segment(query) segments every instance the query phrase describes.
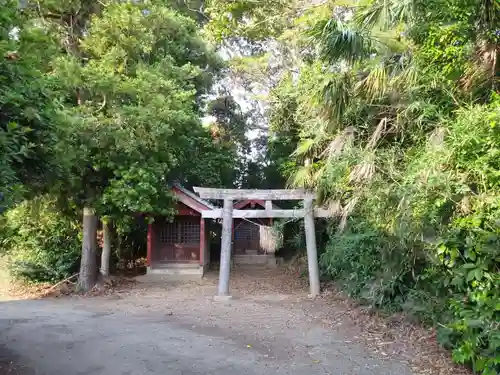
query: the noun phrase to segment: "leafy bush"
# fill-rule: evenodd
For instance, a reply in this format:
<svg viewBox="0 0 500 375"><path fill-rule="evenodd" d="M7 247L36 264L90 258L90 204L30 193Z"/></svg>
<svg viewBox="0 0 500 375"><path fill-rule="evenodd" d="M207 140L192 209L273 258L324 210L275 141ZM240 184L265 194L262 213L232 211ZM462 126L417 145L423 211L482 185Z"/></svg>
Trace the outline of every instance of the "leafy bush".
<svg viewBox="0 0 500 375"><path fill-rule="evenodd" d="M346 232L341 234L334 234L330 242L320 260L323 272L335 279L342 280L345 288L350 295L359 297L364 293L375 280L377 274L381 268L380 259L379 255L381 250L380 246L383 242L379 232L371 228L367 228L362 221L356 225L350 226ZM363 252L358 250L363 248Z"/></svg>
<svg viewBox="0 0 500 375"><path fill-rule="evenodd" d="M452 152L452 160L471 192L462 199L468 198L467 204L451 223L439 249L450 270L449 277L444 281L450 283L456 296L450 300L450 307L453 313L453 318L446 328L451 334L447 342L453 349L453 358L460 363L469 363L475 371L484 375L500 374L500 193L500 181L498 172L500 165L500 98L496 97L490 106L478 106L458 112L457 120L451 124L448 145Z"/></svg>
<svg viewBox="0 0 500 375"><path fill-rule="evenodd" d="M379 152L381 169L392 179L392 183L377 176L368 184L357 191L361 198L344 232L334 232L321 259L321 266L324 273L340 282L352 296L372 305L389 310L403 310L422 321L439 326L439 341L453 352L453 359L457 362L470 365L478 374L489 375L500 373L500 177L500 98L495 97L491 104L460 109L452 118L443 121L433 134L439 131L444 135L440 143L430 142L407 151L409 161L400 165L398 171L389 170L390 162L384 162L383 151Z"/></svg>
<svg viewBox="0 0 500 375"><path fill-rule="evenodd" d="M335 233L321 258L320 264L323 272L334 279L339 280L343 285L345 290L352 296L360 299L368 304L392 310L400 310L403 306L405 299L411 288L416 283L415 270L418 264L404 250L396 237L385 232L378 228L372 226L360 217L354 217L351 224L345 232Z"/></svg>
<svg viewBox="0 0 500 375"><path fill-rule="evenodd" d="M473 370L484 375L496 375L500 372L500 279L498 275L492 275L492 289L475 292L462 299L452 299L450 303L454 314L453 320L447 325L441 328L439 332L439 340L441 344L453 350L453 359L459 363L472 365Z"/></svg>
<svg viewBox="0 0 500 375"><path fill-rule="evenodd" d="M487 375L498 374L500 369L500 230L497 221L500 214L497 198L484 207L484 197L476 199L475 205L479 204L472 213L455 221L449 235L443 243L439 245L439 252L445 262L449 263L450 272L444 282L451 285L455 294L449 301L449 306L452 313L452 318L449 323L440 329L440 342L445 346L453 349L453 357L456 362L469 364L477 372Z"/></svg>
<svg viewBox="0 0 500 375"><path fill-rule="evenodd" d="M54 282L69 276L78 270L81 248L81 235L79 223L71 217L65 216L54 208L54 202L46 198L41 198L34 201L25 202L5 213L3 228L2 248L7 251L10 259L11 274L15 277L31 282Z"/></svg>

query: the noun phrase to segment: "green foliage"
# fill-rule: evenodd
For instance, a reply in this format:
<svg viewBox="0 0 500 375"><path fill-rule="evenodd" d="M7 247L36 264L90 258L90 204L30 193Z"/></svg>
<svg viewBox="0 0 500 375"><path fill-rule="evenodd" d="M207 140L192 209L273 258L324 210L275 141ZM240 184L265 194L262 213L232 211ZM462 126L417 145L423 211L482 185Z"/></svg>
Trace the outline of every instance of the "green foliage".
<svg viewBox="0 0 500 375"><path fill-rule="evenodd" d="M209 18L209 22L206 27L207 34L219 42L232 37L239 36L256 40L264 40L272 36L280 35L283 30L289 22L283 15L288 13L295 9L297 1L279 0L249 1L243 0L234 0L230 1L220 0L208 0L206 12Z"/></svg>
<svg viewBox="0 0 500 375"><path fill-rule="evenodd" d="M498 372L499 299L498 289L500 271L499 210L498 179L500 134L497 125L500 118L499 101L496 97L491 104L464 107L438 126L427 142L407 151L409 158L407 162L399 162L399 169L387 161L383 152L379 151L376 163L382 173L369 180L362 189L354 190L346 188L353 183L351 179L340 179L350 168L337 162L329 174L324 174L325 181L341 181L336 185L347 197L355 195L358 199L357 207L345 230L332 236L321 261L324 272L344 285L347 291L368 303L390 310L401 309L425 322L441 324L440 341L453 351L453 357L457 362L470 364L478 373L491 374Z"/></svg>
<svg viewBox="0 0 500 375"><path fill-rule="evenodd" d="M457 362L470 364L475 371L484 374L496 374L500 368L499 340L500 336L500 291L500 242L499 238L500 230L497 220L499 214L498 197L482 197L472 204L472 212L464 217L459 218L452 223L452 230L444 243L440 245L437 252L444 263L450 271L447 281L456 293L450 300L450 306L453 316L449 324L441 329L440 340L444 345L453 348L453 357Z"/></svg>
<svg viewBox="0 0 500 375"><path fill-rule="evenodd" d="M42 16L41 24L54 36L54 45L60 44L65 52L53 56L50 62L51 72L46 76L54 95L61 103L53 117L58 142L54 146L59 174L56 182L49 185L51 193L57 196L70 207L92 206L98 213L117 217L139 212L171 215L172 200L166 184L176 179L189 185L204 180L213 185L231 183L233 175L227 171L235 165L235 158L231 149L213 144L207 130L202 127L200 119L203 100L223 64L210 46L202 40L197 31L198 26L192 18L184 16L161 1L135 2L110 2L106 4L91 4L83 1L70 4L49 1L38 3L36 12L27 12L37 23ZM194 5L191 1L181 6L183 12L190 13L189 8Z"/></svg>
<svg viewBox="0 0 500 375"><path fill-rule="evenodd" d="M54 125L51 120L55 109L44 74L48 68L47 57L55 52L49 38L40 30L32 26L16 12L17 1L5 1L0 6L0 71L2 72L0 80L0 107L2 108L0 116L0 194L4 198L1 206L8 207L19 201L27 194L31 194L45 188L48 182L53 180L56 170L53 149L56 140Z"/></svg>
<svg viewBox="0 0 500 375"><path fill-rule="evenodd" d="M371 305L390 310L403 310L410 316L442 328L441 337L457 362L469 364L480 374L499 373L498 279L499 271L498 214L499 138L498 127L500 102L496 95L500 66L498 19L500 14L499 2L467 0L400 1L375 1L338 5L328 1L301 9L295 4L295 20L284 25L283 33L277 39L290 54L275 53L291 67L271 89L269 115L271 160L295 185L317 189L319 201L332 208L339 218L331 221L329 241L320 259L323 274L340 282L350 294ZM242 37L246 23L242 22L232 29ZM305 159L313 162L304 166Z"/></svg>
<svg viewBox="0 0 500 375"><path fill-rule="evenodd" d="M65 216L59 212L52 199L44 197L31 201L27 201L13 208L6 213L2 233L1 241L2 247L7 253L10 259L11 272L13 276L30 282L54 282L69 276L78 270L81 248L81 230L77 219Z"/></svg>
<svg viewBox="0 0 500 375"><path fill-rule="evenodd" d="M329 243L321 258L321 268L328 276L341 281L347 293L377 307L386 307L393 302L394 297L401 294L401 288L404 288L404 277L408 270L404 269L404 264L400 264L391 256L397 253L397 242L379 230L367 227L365 223L351 225L346 233L332 235ZM389 260L390 264L383 264Z"/></svg>
<svg viewBox="0 0 500 375"><path fill-rule="evenodd" d="M139 212L168 214L171 203L166 185L172 171L190 164L191 156L185 150L199 148L198 141L205 142L195 98L205 92L218 65L218 60L196 33L196 23L161 5L149 4L116 3L108 5L101 14L92 16L87 32L77 48L88 57L87 61L76 60L72 54L55 61L55 69L62 93L70 93L77 88L77 104L73 107L67 107L62 114L68 125L62 129L64 135L60 151L66 153L63 162L67 176L63 186L58 187L59 193L74 199L78 205L89 204L105 213L124 214Z"/></svg>
<svg viewBox="0 0 500 375"><path fill-rule="evenodd" d="M467 236L461 248L442 246L440 253L445 257L448 264L453 263L449 281L455 290L461 293L450 299L450 307L453 317L448 325L440 330L440 340L442 344L453 349L453 357L456 362L470 364L475 371L484 374L497 374L500 368L500 324L500 258L498 234L498 229L494 230L494 235L490 230L487 219L472 215L457 222L458 229L452 242L460 244L457 240L456 235ZM460 259L453 259L457 251L460 255ZM498 209L494 214L495 222L498 215Z"/></svg>
<svg viewBox="0 0 500 375"><path fill-rule="evenodd" d="M498 96L500 69L499 29L500 9L496 0L374 0L360 2L308 1L119 1L101 2L48 0L27 3L20 13L15 2L2 3L0 15L0 106L0 195L11 207L26 194L49 190L64 211L55 211L52 200L43 200L36 222L30 214L36 201L20 204L6 214L4 242L18 265L27 263L31 268L16 268L19 275L35 280L54 280L69 274L77 257L79 232L70 215L86 204L96 208L99 214L112 216L126 252L134 255L143 228L126 216L133 212L171 214L172 200L165 186L173 179L189 185L258 187L264 181L272 187L290 183L317 190L320 201L338 215L331 225L321 257L322 275L339 281L351 295L379 308L406 311L409 316L440 327L439 340L452 351L455 362L468 364L481 375L499 374L500 204L500 100ZM254 141L255 160L244 159L251 147L246 134L256 114L244 111L229 93L206 102L214 79L226 72L219 58L196 30L203 25L205 35L221 44L224 53L241 55L231 62L232 73L254 93L270 92L267 110L269 134ZM204 107L216 120L209 128L201 125ZM303 247L301 229L295 226L298 249Z"/></svg>
<svg viewBox="0 0 500 375"><path fill-rule="evenodd" d="M171 215L173 201L167 185L176 180L188 185L230 186L234 181L234 169L238 158L232 145L218 145L201 122L206 99L215 79L219 77L223 64L211 46L202 39L198 29L205 20L202 1L112 1L108 2L47 0L22 2L12 1L2 2L0 21L0 104L3 110L0 119L0 211L15 206L2 219L10 235L6 237L14 260L16 275L32 280L56 280L66 275L78 259L80 234L72 219L84 205L117 223L118 238L136 244L135 240L128 241L134 228L127 220L127 216L137 213ZM42 203L39 237L29 237L35 234L36 221L23 217L35 203L29 201L15 207L17 201L50 192L53 201Z"/></svg>
<svg viewBox="0 0 500 375"><path fill-rule="evenodd" d="M235 149L234 144L220 143L207 133L203 132L197 137L192 139L190 145L179 151L180 158L183 162L170 175L186 186L228 187L232 187L237 175L235 167L239 165L239 159Z"/></svg>

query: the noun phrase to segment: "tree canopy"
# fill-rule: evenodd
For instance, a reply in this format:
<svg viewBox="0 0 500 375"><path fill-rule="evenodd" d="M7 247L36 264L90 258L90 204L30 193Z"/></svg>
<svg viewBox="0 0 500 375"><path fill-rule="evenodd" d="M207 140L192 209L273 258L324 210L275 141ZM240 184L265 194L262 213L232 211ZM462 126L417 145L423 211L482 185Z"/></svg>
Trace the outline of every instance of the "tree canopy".
<svg viewBox="0 0 500 375"><path fill-rule="evenodd" d="M237 161L232 148L216 143L202 123L203 109L213 82L220 74L223 62L199 34L197 21L180 13L161 1L96 3L83 1L67 2L42 1L35 4L28 2L21 10L13 3L5 7L19 24L5 23L5 53L16 52L2 62L13 74L12 80L3 82L9 89L4 101L12 107L12 115L5 112L6 118L2 125L2 147L9 151L2 155L2 193L20 186L17 198L45 192L55 198L62 210L69 213L87 207L98 214L118 219L133 214L170 215L173 211L168 184L178 181L188 185L202 182L213 186L233 184L232 172ZM95 243L86 244L84 240L83 249L95 253Z"/></svg>
<svg viewBox="0 0 500 375"><path fill-rule="evenodd" d="M186 164L190 157L185 151L205 146L206 131L201 127L199 105L220 65L219 61L197 34L195 22L161 5L149 4L141 6L129 3L109 4L99 16L94 15L84 37L78 47L83 59L67 53L54 62L60 92L69 100L77 100L60 114L68 119L61 147L72 149L64 160L71 184L65 180L61 188L65 195L73 197L83 204L104 205L123 213L142 212L160 212L168 207L165 186L172 177L171 172Z"/></svg>
<svg viewBox="0 0 500 375"><path fill-rule="evenodd" d="M2 4L0 31L0 68L2 72L0 96L0 165L0 206L8 207L17 202L26 194L43 190L48 180L53 180L53 175L49 172L57 167L57 159L54 154L54 148L57 141L55 133L55 125L52 121L56 111L56 101L44 76L51 70L47 60L55 50L50 37L40 30L32 28L17 10L15 1Z"/></svg>
<svg viewBox="0 0 500 375"><path fill-rule="evenodd" d="M499 372L500 277L498 209L500 51L500 4L491 0L366 0L338 2L332 0L296 1L211 0L129 1L44 1L2 2L0 21L0 106L0 206L23 212L43 195L44 208L51 202L46 221L62 227L60 234L74 233L75 215L85 207L100 216L122 221L133 213L170 215L173 207L166 184L176 181L186 185L282 188L289 185L315 189L318 201L333 212L320 261L324 276L333 279L352 296L378 308L401 311L425 323L439 326L439 341L452 350L453 360L470 365L478 374L491 375ZM24 242L16 236L22 226L33 233L33 221L14 220L12 210L6 216L16 247ZM59 237L52 241L39 240L48 248L57 249ZM30 247L37 252L45 246Z"/></svg>

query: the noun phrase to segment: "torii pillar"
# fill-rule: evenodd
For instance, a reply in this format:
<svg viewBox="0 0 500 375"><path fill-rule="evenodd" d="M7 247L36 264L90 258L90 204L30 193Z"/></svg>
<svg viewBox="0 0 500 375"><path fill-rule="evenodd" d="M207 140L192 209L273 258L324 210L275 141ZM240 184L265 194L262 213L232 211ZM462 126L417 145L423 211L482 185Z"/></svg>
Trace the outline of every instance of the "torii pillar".
<svg viewBox="0 0 500 375"><path fill-rule="evenodd" d="M231 261L231 247L232 237L233 215L233 201L229 199L224 199L222 232L221 245L220 272L218 290L218 295L219 299L230 299L229 288Z"/></svg>
<svg viewBox="0 0 500 375"><path fill-rule="evenodd" d="M235 189L216 189L196 187L194 189L202 198L224 200L223 209L210 210L202 212L202 218L223 219L222 227L220 272L217 296L213 298L217 300L230 300L229 288L231 261L231 253L233 218L255 219L260 218L304 218L304 224L306 237L310 293L311 297L316 297L320 292L319 271L317 253L314 218L332 216L326 210L314 209L313 202L315 196L314 193L298 189L255 190ZM233 200L241 199L257 199L266 201L266 206L264 210L233 210ZM303 209L293 209L289 210L273 209L271 200L303 200Z"/></svg>

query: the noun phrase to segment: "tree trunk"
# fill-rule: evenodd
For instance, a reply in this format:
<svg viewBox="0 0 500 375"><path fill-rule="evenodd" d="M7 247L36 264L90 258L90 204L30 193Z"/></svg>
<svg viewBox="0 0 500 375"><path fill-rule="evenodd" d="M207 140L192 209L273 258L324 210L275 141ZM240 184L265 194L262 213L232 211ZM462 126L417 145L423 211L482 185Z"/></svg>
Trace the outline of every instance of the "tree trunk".
<svg viewBox="0 0 500 375"><path fill-rule="evenodd" d="M112 243L111 234L111 222L108 220L103 221L103 248L102 252L101 261L100 274L103 276L109 276L110 261L111 251L111 241Z"/></svg>
<svg viewBox="0 0 500 375"><path fill-rule="evenodd" d="M78 285L81 290L87 291L94 287L97 279L97 263L96 259L97 237L97 218L93 209L85 207L83 211L83 231L82 254Z"/></svg>

